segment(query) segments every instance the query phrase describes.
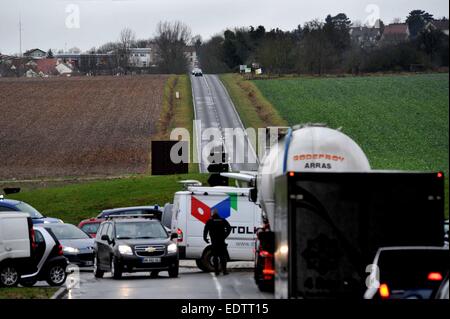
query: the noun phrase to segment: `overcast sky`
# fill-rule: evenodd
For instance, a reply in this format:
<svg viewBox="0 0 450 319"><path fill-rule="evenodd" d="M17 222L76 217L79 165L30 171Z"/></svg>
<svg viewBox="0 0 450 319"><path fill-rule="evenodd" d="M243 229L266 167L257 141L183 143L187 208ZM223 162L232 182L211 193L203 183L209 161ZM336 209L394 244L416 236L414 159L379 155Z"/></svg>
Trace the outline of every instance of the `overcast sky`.
<svg viewBox="0 0 450 319"><path fill-rule="evenodd" d="M292 30L298 25L316 18L323 20L327 14L346 13L351 20L373 21L373 17L379 16L386 24L398 17L404 19L412 9L424 9L437 17L448 16L449 6L448 0L294 0L84 0L80 1L52 0L0 0L0 53L10 54L19 52L19 15L22 17L22 37L23 51L32 48L40 48L44 50L78 47L84 51L93 47L97 47L106 42L117 40L121 29L127 27L133 29L138 37L147 39L154 36L157 23L161 20L181 20L190 26L194 35L199 34L205 39L230 27L256 25L264 25L267 29L278 27L284 30Z"/></svg>

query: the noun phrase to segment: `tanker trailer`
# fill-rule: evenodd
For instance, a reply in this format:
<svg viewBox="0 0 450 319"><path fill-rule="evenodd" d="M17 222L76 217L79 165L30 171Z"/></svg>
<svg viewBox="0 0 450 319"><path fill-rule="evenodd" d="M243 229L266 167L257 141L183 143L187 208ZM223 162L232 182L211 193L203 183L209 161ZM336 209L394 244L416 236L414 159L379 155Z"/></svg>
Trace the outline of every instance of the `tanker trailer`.
<svg viewBox="0 0 450 319"><path fill-rule="evenodd" d="M315 125L306 125L293 128L269 151L261 162L256 180L256 187L252 193L251 200L259 202L262 208L266 226L258 232L255 253L255 281L262 290L275 290L276 298L362 298L366 287L366 272L378 248L389 246L441 246L443 242L444 198L444 179L442 173L387 171L374 171L361 148L348 136L337 130Z"/></svg>

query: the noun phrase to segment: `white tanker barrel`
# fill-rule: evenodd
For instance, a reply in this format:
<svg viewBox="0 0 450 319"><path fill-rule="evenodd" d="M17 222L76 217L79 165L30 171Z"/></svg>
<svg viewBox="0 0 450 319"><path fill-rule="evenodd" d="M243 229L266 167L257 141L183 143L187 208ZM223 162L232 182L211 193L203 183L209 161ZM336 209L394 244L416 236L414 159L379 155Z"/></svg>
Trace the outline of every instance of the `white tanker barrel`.
<svg viewBox="0 0 450 319"><path fill-rule="evenodd" d="M366 172L371 170L369 162L366 156L360 147L349 137L340 131L321 126L306 126L299 129L291 131L267 153L260 165L257 181L258 198L264 211L266 212L269 222L273 222L275 208L274 206L275 190L274 188L275 178L288 172Z"/></svg>

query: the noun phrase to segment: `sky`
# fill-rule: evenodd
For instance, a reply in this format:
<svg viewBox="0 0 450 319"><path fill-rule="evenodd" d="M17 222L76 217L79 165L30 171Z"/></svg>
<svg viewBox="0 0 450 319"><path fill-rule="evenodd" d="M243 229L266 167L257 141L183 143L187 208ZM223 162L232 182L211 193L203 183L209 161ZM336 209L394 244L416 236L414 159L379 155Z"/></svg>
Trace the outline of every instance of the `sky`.
<svg viewBox="0 0 450 319"><path fill-rule="evenodd" d="M159 21L181 21L190 26L193 35L200 34L204 40L228 28L263 25L268 29L278 27L284 30L292 30L308 21L315 19L323 20L328 14L335 15L342 12L347 14L352 21L371 22L379 16L386 24L397 18L405 19L412 9L422 9L439 17L448 16L449 4L448 0L298 0L78 0L0 0L0 53L11 54L20 52L19 17L22 22L22 51L34 48L62 50L77 47L84 51L111 41L118 41L121 29L128 27L134 31L137 38L146 39L154 37L156 27Z"/></svg>

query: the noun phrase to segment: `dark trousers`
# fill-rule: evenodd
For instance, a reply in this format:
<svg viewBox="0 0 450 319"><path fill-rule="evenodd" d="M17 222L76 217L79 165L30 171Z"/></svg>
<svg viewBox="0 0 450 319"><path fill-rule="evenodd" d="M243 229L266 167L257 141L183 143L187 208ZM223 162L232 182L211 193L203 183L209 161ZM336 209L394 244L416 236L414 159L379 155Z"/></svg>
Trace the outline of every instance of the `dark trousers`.
<svg viewBox="0 0 450 319"><path fill-rule="evenodd" d="M212 245L213 263L216 274L220 273L220 265L221 267L223 272L226 273L227 261L229 256L228 253L227 246L225 242L221 242L219 243L213 243Z"/></svg>

